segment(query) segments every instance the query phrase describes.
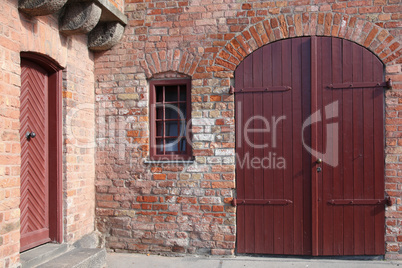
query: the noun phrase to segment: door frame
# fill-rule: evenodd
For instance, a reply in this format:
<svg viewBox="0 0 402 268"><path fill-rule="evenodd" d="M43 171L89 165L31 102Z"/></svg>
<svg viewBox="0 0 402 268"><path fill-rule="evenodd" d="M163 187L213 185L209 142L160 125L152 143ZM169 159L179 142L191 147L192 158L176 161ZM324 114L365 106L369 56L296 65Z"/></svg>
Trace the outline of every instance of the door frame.
<svg viewBox="0 0 402 268"><path fill-rule="evenodd" d="M48 72L48 149L48 154L49 158L48 167L49 189L49 237L53 242L63 243L63 224L62 175L62 70L63 68L55 61L49 57L35 52L20 52L21 59L27 60L35 63L39 65ZM23 248L19 251L30 249L28 248Z"/></svg>

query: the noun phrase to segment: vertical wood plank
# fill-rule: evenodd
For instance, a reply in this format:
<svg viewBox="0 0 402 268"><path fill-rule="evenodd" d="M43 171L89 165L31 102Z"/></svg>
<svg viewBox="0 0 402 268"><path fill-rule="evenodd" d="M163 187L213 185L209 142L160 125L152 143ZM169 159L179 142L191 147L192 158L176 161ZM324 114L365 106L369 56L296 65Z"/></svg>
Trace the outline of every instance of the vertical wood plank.
<svg viewBox="0 0 402 268"><path fill-rule="evenodd" d="M314 159L310 162L310 166L312 177L311 189L312 203L312 255L315 256L319 255L319 236L318 207L318 178L315 165L313 163ZM311 110L313 114L318 109L317 104L317 94L318 90L317 79L318 79L317 74L318 69L317 62L318 64L317 51L317 37L313 36L311 39ZM311 147L315 150L317 150L318 145L317 141L318 137L318 133L317 124L311 124Z"/></svg>
<svg viewBox="0 0 402 268"><path fill-rule="evenodd" d="M363 156L364 152L363 135L363 106L362 89L353 88L353 160L354 165L353 170L353 179L354 183L353 188L354 199L363 199L364 190L363 171ZM364 255L364 207L360 206L354 206L354 255ZM354 44L352 48L353 54L352 58L353 70L352 69L353 76L353 82L358 82L362 81L362 49Z"/></svg>
<svg viewBox="0 0 402 268"><path fill-rule="evenodd" d="M374 88L365 88L363 91L363 133L363 151L364 155L363 164L363 179L364 191L363 195L365 199L373 199L374 197L374 143L374 130L373 126L374 124L373 120L374 114L373 106ZM375 217L373 217L375 210L375 206L364 206L364 227L365 225L364 234L365 234L364 241L364 255L373 255L375 247L374 232L374 223ZM374 59L372 53L367 50L363 50L363 59L362 63L363 81L373 81L373 61Z"/></svg>
<svg viewBox="0 0 402 268"><path fill-rule="evenodd" d="M328 131L328 125L332 123L333 119L329 119L329 114L327 114L327 105L331 105L333 101L332 94L332 90L328 89L327 85L331 84L332 80L332 45L330 37L320 37L321 43L320 51L321 65L318 69L320 79L318 88L319 94L320 96L321 94L322 104L318 106L321 107L322 120L321 127L321 133L319 142L321 146L319 146L320 150L323 154L323 163L317 166L322 166L322 171L319 175L319 183L321 191L319 204L321 213L320 222L320 228L322 232L320 236L322 250L321 255L333 255L333 242L334 238L333 233L333 207L326 201L332 199L333 183L333 167L329 165L332 154L328 155L327 152L332 151L333 148L329 148L331 140L327 144L327 136L331 134Z"/></svg>
<svg viewBox="0 0 402 268"><path fill-rule="evenodd" d="M312 240L313 236L312 222L313 218L312 213L312 171L311 167L312 161L312 155L303 147L302 152L303 184L303 254L307 254L309 255L314 254L312 250L313 246ZM302 123L311 115L312 109L312 98L311 94L312 80L311 64L312 56L312 41L310 37L304 37L302 40L302 70L301 68L302 86L301 90L302 98ZM307 146L312 146L312 131L311 127L307 127L301 135L303 135Z"/></svg>
<svg viewBox="0 0 402 268"><path fill-rule="evenodd" d="M385 183L384 180L384 108L384 88L376 88L373 95L374 125L374 197L380 199L384 198ZM385 230L384 217L385 219L385 206L376 206L374 215L375 219L375 245L374 254L382 255L385 254L384 238ZM377 59L375 59L373 65L373 76L376 81L384 81L384 71L383 64Z"/></svg>
<svg viewBox="0 0 402 268"><path fill-rule="evenodd" d="M263 86L263 68L262 70L263 62L263 49L258 49L252 53L252 85L257 88Z"/></svg>
<svg viewBox="0 0 402 268"><path fill-rule="evenodd" d="M236 122L236 161L236 172L237 198L244 198L245 194L244 189L245 182L244 180L245 176L245 172L243 166L239 164L243 161L244 149L242 127L240 127L244 125L244 112L243 108L244 104L244 94L235 94ZM245 206L237 206L236 210L237 214L237 253L245 253ZM236 71L235 80L235 85L236 89L241 89L244 85L243 79L244 69L244 63L241 63L238 67Z"/></svg>
<svg viewBox="0 0 402 268"><path fill-rule="evenodd" d="M254 222L255 216L255 205L248 205L245 209L245 233L246 239L245 244L246 252L254 252L255 248L255 226ZM244 167L245 173L245 199L254 199L254 181L253 170L249 164ZM252 58L249 60L244 61L244 87L253 87L252 74L252 67L253 65ZM251 118L253 114L253 94L245 94L244 99L244 120ZM244 152L249 155L253 153L251 145L247 141L244 144ZM248 133L243 132L244 135L248 135L248 138L252 140L253 136ZM249 126L252 128L254 127L252 122Z"/></svg>
<svg viewBox="0 0 402 268"><path fill-rule="evenodd" d="M313 115L317 111L316 117L320 116L322 120L317 120L317 122L312 124L312 128L316 129L316 137L313 141L317 145L312 149L318 152L319 155L313 156L313 160L324 157L320 154L324 150L323 137L323 132L325 131L323 122L321 121L325 119L323 112L323 93L322 89L323 85L322 81L323 79L323 75L322 68L324 68L322 45L322 37L316 37L317 41L316 50L316 64L317 68L316 83L316 109L311 111ZM315 177L316 175L317 189L317 205L318 213L317 217L318 227L318 254L322 256L324 247L323 244L324 238L323 234L324 230L323 225L324 209L322 204L323 194L323 172L317 172L318 167L322 167L322 170L326 170L326 167L323 168L323 164L317 164L315 160L312 163L312 171Z"/></svg>
<svg viewBox="0 0 402 268"><path fill-rule="evenodd" d="M274 224L274 254L283 254L284 250L284 240L283 242L284 234L284 208L281 206L274 206L273 210L274 210L275 219ZM273 52L272 56L273 60L273 66L276 66L273 69L273 86L278 86L282 85L282 50L283 42L277 42L272 44L272 48ZM283 170L275 169L273 170L274 188L274 199L283 199L284 194L283 189ZM283 98L281 92L274 92L273 95L273 116L278 119L283 113ZM273 148L273 152L274 152L278 155L283 155L283 121L280 121L276 126L276 130L277 143L276 148Z"/></svg>
<svg viewBox="0 0 402 268"><path fill-rule="evenodd" d="M303 228L304 222L303 217L304 213L303 208L303 163L302 154L303 148L301 140L301 133L303 119L302 106L302 96L301 92L302 84L302 78L301 74L302 68L302 38L297 38L292 40L291 55L292 59L291 64L292 68L291 72L292 100L292 139L293 143L292 148L292 170L293 186L292 184L293 195L292 199L293 203L292 211L293 215L293 254L298 255L302 255L304 251L303 248L303 236L304 232Z"/></svg>
<svg viewBox="0 0 402 268"><path fill-rule="evenodd" d="M255 225L255 253L264 253L264 243L262 234L265 227L263 224L263 205L255 205L255 217L254 221ZM253 87L263 87L263 67L263 49L258 49L252 54L253 78ZM263 199L263 171L262 167L253 168L254 188L254 199ZM261 159L264 157L263 152L263 148L259 148L263 143L264 133L260 132L254 132L249 134L253 136L253 144L257 145L252 148L253 152L250 156L250 159L255 157ZM262 116L263 103L262 102L262 93L253 93L253 109L254 107L253 115L258 117ZM263 129L263 122L259 119L253 120L254 125L253 129Z"/></svg>
<svg viewBox="0 0 402 268"><path fill-rule="evenodd" d="M283 100L283 113L284 119L280 122L283 122L283 154L275 157L283 157L285 164L283 171L283 182L284 199L293 200L293 166L292 159L293 143L292 134L293 130L292 113L293 108L292 105L292 90L286 91L282 94ZM293 224L294 216L294 203L293 203L283 207L284 213L284 254L294 254L294 233L295 229ZM293 73L292 72L292 39L287 39L282 42L282 84L286 86L291 86ZM281 165L273 168L278 169L276 168L282 169Z"/></svg>
<svg viewBox="0 0 402 268"><path fill-rule="evenodd" d="M254 232L255 240L255 253L264 253L264 242L262 234L265 228L263 220L264 205L255 205L255 234ZM264 181L263 173L263 169L261 166L257 166L253 169L254 171L253 175L254 179L254 193L255 199L263 199L263 179ZM260 132L254 132L253 135L254 136L253 141L254 147L253 149L254 153L250 157L251 159L255 157L259 159L263 159L264 155L264 148L260 148L263 144L266 133ZM263 93L254 93L253 99L254 97L253 103L254 111L253 115L260 117L262 116L263 104L262 102L263 98ZM260 119L254 119L254 129L259 130L264 129L263 121ZM257 70L262 74L262 68Z"/></svg>
<svg viewBox="0 0 402 268"><path fill-rule="evenodd" d="M273 212L274 211L272 206L264 206L264 223L265 227L264 232L264 237L265 241L264 246L266 254L273 254L274 250L274 226L275 216ZM263 47L263 85L268 87L273 85L273 73L272 50L272 46L268 45L268 46ZM264 169L264 199L272 199L274 190L274 178L272 169ZM264 99L263 114L266 119L269 120L272 118L273 106L273 93L265 93L263 99ZM270 136L264 135L264 144L268 144L270 146L264 149L264 155L266 156L273 152L271 146L272 145Z"/></svg>
<svg viewBox="0 0 402 268"><path fill-rule="evenodd" d="M342 138L343 144L342 148L343 170L344 178L343 193L344 199L353 199L353 139L350 137L353 137L353 94L352 89L344 89L342 92L342 104L343 102L342 111L343 116L342 121ZM344 217L343 222L344 230L343 241L344 255L352 255L354 251L354 242L353 231L354 227L353 208L352 206L346 206L344 209ZM342 74L344 83L352 82L352 68L350 61L352 58L352 43L344 40L342 42L343 49Z"/></svg>
<svg viewBox="0 0 402 268"><path fill-rule="evenodd" d="M254 252L255 248L255 228L254 224L255 216L255 205L246 205L245 208L245 248L246 252ZM244 171L245 193L245 199L254 199L254 181L253 170L250 165L246 164L244 167ZM253 112L253 105L249 105L253 103L253 94L244 94L244 119L245 121L251 117ZM250 156L252 155L252 148L248 142L244 142L244 152ZM252 135L249 135L249 138L252 142ZM251 129L253 126L251 123L250 125ZM245 131L243 135L246 135Z"/></svg>
<svg viewBox="0 0 402 268"><path fill-rule="evenodd" d="M332 90L333 97L333 101L338 101L338 117L336 121L338 124L338 154L332 157L338 157L338 166L333 168L333 199L343 199L343 185L344 181L343 166L343 152L342 154L343 142L342 136L343 130L343 97L343 90ZM343 255L343 210L343 206L338 206L333 208L334 213L333 220L333 255ZM342 83L342 39L332 38L332 83Z"/></svg>

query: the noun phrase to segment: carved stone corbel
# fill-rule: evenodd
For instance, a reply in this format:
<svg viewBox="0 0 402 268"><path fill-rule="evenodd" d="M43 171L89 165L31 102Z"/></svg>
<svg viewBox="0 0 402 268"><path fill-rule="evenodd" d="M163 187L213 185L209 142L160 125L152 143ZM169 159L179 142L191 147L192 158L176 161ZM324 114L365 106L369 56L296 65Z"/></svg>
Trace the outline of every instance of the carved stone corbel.
<svg viewBox="0 0 402 268"><path fill-rule="evenodd" d="M104 23L100 22L88 35L88 46L90 50L97 51L101 51L109 49L118 43L122 37L124 32L124 26L118 22L106 22Z"/></svg>
<svg viewBox="0 0 402 268"><path fill-rule="evenodd" d="M102 13L102 9L94 3L88 2L74 2L66 6L63 14L60 20L60 32L67 35L78 34L85 34L91 31L98 23Z"/></svg>
<svg viewBox="0 0 402 268"><path fill-rule="evenodd" d="M19 0L18 5L19 10L23 12L32 16L40 16L49 15L58 11L59 10L66 4L67 0Z"/></svg>

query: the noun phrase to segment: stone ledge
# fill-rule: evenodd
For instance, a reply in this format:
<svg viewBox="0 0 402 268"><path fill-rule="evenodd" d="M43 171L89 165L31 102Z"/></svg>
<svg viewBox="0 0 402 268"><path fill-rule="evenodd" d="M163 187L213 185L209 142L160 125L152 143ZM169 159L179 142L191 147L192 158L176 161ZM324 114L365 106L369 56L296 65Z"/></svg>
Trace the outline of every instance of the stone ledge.
<svg viewBox="0 0 402 268"><path fill-rule="evenodd" d="M127 25L128 20L126 16L118 9L111 3L107 0L96 0L95 2L102 10L100 21L105 22L118 22L124 26Z"/></svg>
<svg viewBox="0 0 402 268"><path fill-rule="evenodd" d="M195 160L151 160L147 159L142 163L147 164L185 164L194 164L195 162Z"/></svg>
<svg viewBox="0 0 402 268"><path fill-rule="evenodd" d="M120 41L124 33L124 28L127 24L127 17L117 8L107 0L57 0L53 1L49 0L19 0L19 10L31 16L40 16L53 14L61 10L60 27L59 31L66 35L81 34L85 34L89 32L88 37L88 48L94 51L101 51L110 49Z"/></svg>
<svg viewBox="0 0 402 268"><path fill-rule="evenodd" d="M88 2L78 2L73 4L69 3L65 8L64 13L61 18L60 21L59 31L67 35L78 34L85 34L91 31L98 23L100 19L102 10L99 6L94 3Z"/></svg>
<svg viewBox="0 0 402 268"><path fill-rule="evenodd" d="M19 10L31 16L40 16L49 15L58 11L66 4L67 0L19 0L18 2L18 6Z"/></svg>

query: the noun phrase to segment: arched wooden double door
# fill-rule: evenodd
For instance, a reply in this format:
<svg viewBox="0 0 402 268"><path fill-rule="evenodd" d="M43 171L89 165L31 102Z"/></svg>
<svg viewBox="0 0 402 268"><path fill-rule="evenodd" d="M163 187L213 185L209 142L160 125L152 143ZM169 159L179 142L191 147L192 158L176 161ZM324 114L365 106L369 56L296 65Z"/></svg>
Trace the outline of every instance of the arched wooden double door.
<svg viewBox="0 0 402 268"><path fill-rule="evenodd" d="M365 48L346 40L328 37L304 37L279 41L265 46L255 51L240 64L235 72L236 130L237 234L237 253L246 253L298 255L377 255L384 254L384 213L386 200L384 196L384 88L383 65L378 58Z"/></svg>

